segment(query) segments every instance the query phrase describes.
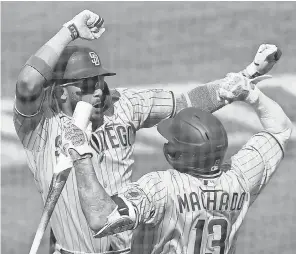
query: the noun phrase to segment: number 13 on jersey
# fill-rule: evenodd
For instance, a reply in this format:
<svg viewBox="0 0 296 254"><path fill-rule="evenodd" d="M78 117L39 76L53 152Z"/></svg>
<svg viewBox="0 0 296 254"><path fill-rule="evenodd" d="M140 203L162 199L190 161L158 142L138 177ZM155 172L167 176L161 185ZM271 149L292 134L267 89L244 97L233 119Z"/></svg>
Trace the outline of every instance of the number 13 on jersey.
<svg viewBox="0 0 296 254"><path fill-rule="evenodd" d="M211 217L207 219L201 218L197 220L195 225L196 235L194 247L194 254L225 254L226 241L228 237L229 231L229 223L227 219L223 217Z"/></svg>

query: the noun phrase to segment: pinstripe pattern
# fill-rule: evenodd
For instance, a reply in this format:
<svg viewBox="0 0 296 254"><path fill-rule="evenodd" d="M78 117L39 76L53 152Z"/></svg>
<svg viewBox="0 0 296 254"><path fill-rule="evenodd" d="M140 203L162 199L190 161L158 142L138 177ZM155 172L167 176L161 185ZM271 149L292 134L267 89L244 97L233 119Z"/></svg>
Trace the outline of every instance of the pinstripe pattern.
<svg viewBox="0 0 296 254"><path fill-rule="evenodd" d="M275 171L283 157L283 150L275 138L270 134L266 132L262 132L253 136L250 140L232 159L233 164L235 169L239 169L243 174L247 182L251 195L251 203L253 203L259 194L263 189L266 185Z"/></svg>
<svg viewBox="0 0 296 254"><path fill-rule="evenodd" d="M130 182L134 161L133 155L136 132L140 128L153 126L163 119L171 116L174 105L171 92L156 89L142 90L118 89L121 95L120 99L114 104L115 110L114 116L104 116L104 125L92 133L91 145L94 151L93 162L98 179L105 188L109 195L113 195ZM24 117L15 110L14 115L14 122L17 133L25 149L29 167L33 174L36 185L45 202L59 150L56 146L57 138L61 133L61 117L64 113L53 111L53 99L48 88L40 113L32 117ZM76 183L75 172L72 170L51 218L51 226L58 243L65 250L80 252L100 252L108 250L111 243L114 250L122 249L129 247L131 231L100 239L94 239L84 216L80 205ZM103 158L97 154L104 150Z"/></svg>
<svg viewBox="0 0 296 254"><path fill-rule="evenodd" d="M274 137L267 133L261 133L255 134L237 154L233 156L231 164L224 164L222 175L218 177L208 179L198 178L173 170L153 172L145 175L135 183L130 184L119 193L136 208L137 227L133 236L131 253L152 254L160 253L197 254L219 253L223 254L227 253L231 254L235 252L235 246L240 226L250 206L258 194L267 183L278 166L283 157L282 149Z"/></svg>

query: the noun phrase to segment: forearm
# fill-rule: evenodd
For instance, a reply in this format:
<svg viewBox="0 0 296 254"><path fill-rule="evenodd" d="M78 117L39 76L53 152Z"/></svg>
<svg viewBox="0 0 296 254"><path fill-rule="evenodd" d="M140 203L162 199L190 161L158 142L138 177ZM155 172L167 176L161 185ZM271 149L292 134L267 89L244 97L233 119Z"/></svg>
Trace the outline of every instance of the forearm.
<svg viewBox="0 0 296 254"><path fill-rule="evenodd" d="M65 48L72 40L71 35L68 29L69 28L62 27L56 35L54 36L39 49L35 54L36 57L38 57L43 60L47 63L49 67L54 68L62 52Z"/></svg>
<svg viewBox="0 0 296 254"><path fill-rule="evenodd" d="M176 113L182 109L188 107L196 107L201 109L212 113L216 111L226 105L224 100L219 100L217 95L220 88L221 82L227 82L227 76L226 78L218 80L213 81L206 84L197 86L197 87L176 96ZM246 68L239 72L244 76L249 79L262 75L257 71L258 67L253 62L246 67ZM273 65L268 69L265 73L271 69Z"/></svg>
<svg viewBox="0 0 296 254"><path fill-rule="evenodd" d="M176 97L176 113L180 111L182 109L188 107L196 107L209 112L214 112L221 108L221 107L225 106L225 102L223 101L219 101L217 97L217 93L220 87L220 85L223 80L224 79L219 79L221 80L217 80L207 83L208 84L199 85L196 87L188 91L181 94L177 94Z"/></svg>
<svg viewBox="0 0 296 254"><path fill-rule="evenodd" d="M226 105L224 100L219 100L217 95L222 82L225 82L225 78L207 83L196 87L188 91L178 95L176 95L176 113L182 109L188 107L196 107L209 112L213 113L221 108ZM239 72L248 78L252 77L247 73L247 68Z"/></svg>
<svg viewBox="0 0 296 254"><path fill-rule="evenodd" d="M290 137L292 130L292 124L290 120L279 105L274 101L262 93L259 89L255 88L256 89L250 93L252 93L246 100L253 108L257 114L263 127L266 131L270 133L279 141L284 149L287 142Z"/></svg>
<svg viewBox="0 0 296 254"><path fill-rule="evenodd" d="M116 206L111 197L107 194L105 190L101 185L98 180L91 161L91 158L84 158L86 159L81 159L74 162L74 165L77 183L78 192L79 198L83 212L90 227L95 232L99 230L104 226L107 221L107 217L113 212Z"/></svg>

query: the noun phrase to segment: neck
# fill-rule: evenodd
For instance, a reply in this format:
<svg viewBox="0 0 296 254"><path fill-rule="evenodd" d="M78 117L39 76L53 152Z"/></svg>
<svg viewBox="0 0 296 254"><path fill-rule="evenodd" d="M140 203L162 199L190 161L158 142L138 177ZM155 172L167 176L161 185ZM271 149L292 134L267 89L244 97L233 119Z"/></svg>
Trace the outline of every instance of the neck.
<svg viewBox="0 0 296 254"><path fill-rule="evenodd" d="M188 169L183 171L183 173L189 174L194 177L201 178L214 178L219 177L222 173L222 172L219 168L213 171L211 171L205 172L198 169Z"/></svg>

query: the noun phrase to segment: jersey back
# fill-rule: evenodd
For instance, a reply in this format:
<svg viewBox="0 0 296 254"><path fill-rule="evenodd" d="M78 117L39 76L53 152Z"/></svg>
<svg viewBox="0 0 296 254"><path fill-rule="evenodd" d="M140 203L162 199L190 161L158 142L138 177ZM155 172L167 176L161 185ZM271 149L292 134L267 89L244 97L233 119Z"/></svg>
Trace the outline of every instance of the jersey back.
<svg viewBox="0 0 296 254"><path fill-rule="evenodd" d="M213 178L198 178L173 170L153 172L145 175L135 183L129 185L127 189L122 192L123 197L136 207L137 221L137 228L132 241L132 253L178 253L219 254L234 253L238 231L248 209L265 187L278 167L284 156L284 149L275 137L270 133L263 131L252 136L248 141L236 154L231 157L231 162L222 166L220 176Z"/></svg>
<svg viewBox="0 0 296 254"><path fill-rule="evenodd" d="M161 188L167 192L162 201L164 208L164 212L149 221L140 225L134 234L132 242L132 253L170 253L187 254L191 253L198 254L218 254L233 253L238 230L245 216L249 206L249 192L242 176L232 170L223 173L220 177L211 179L199 179L187 174L181 173L175 170L170 170L162 172L157 172L161 180Z"/></svg>

